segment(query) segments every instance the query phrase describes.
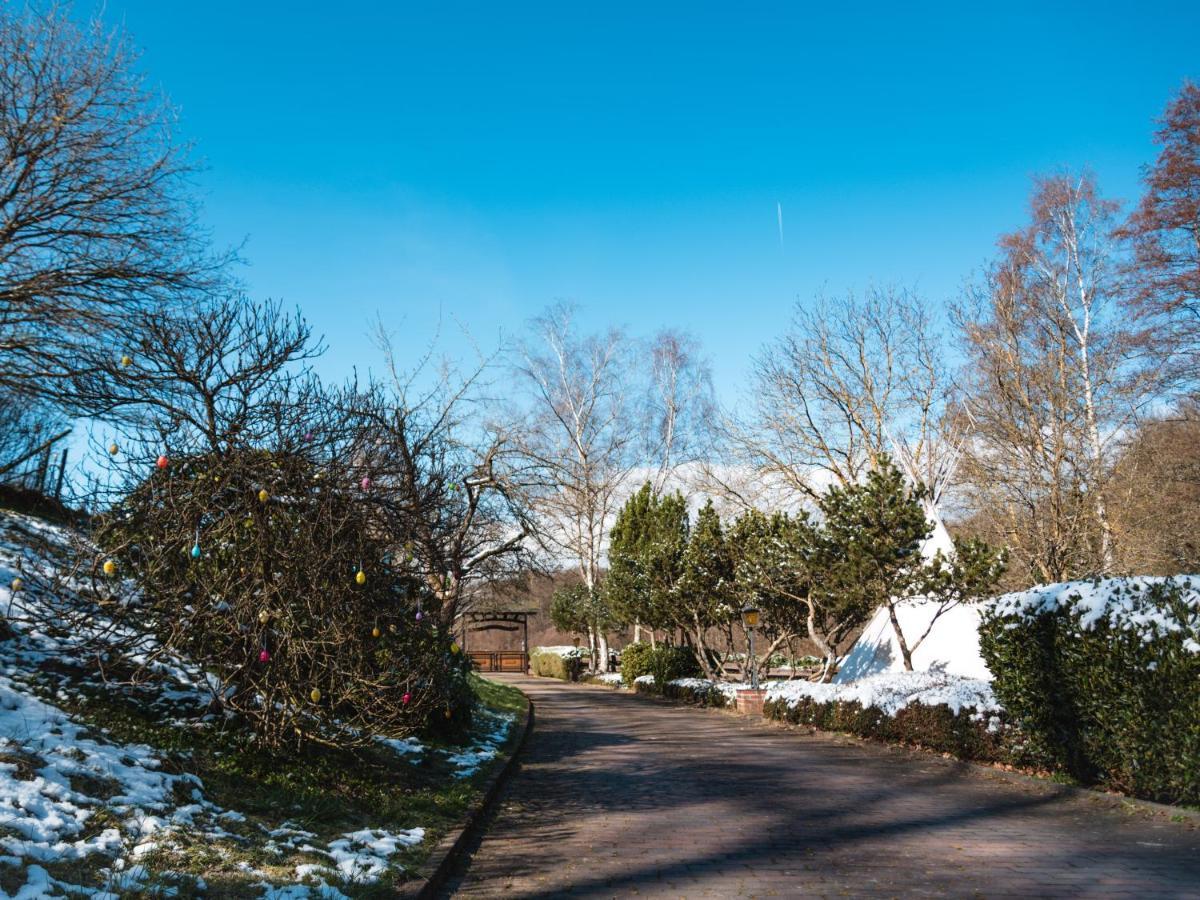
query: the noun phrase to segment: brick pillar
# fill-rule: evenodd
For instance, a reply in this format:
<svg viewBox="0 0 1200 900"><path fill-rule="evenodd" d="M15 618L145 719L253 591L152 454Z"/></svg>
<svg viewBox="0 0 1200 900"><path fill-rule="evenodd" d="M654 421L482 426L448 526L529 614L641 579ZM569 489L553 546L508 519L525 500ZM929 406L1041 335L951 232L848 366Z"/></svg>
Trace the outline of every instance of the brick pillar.
<svg viewBox="0 0 1200 900"><path fill-rule="evenodd" d="M759 716L763 715L763 708L766 690L762 688L758 689L748 689L738 690L735 695L735 707L738 712L747 715L754 715Z"/></svg>

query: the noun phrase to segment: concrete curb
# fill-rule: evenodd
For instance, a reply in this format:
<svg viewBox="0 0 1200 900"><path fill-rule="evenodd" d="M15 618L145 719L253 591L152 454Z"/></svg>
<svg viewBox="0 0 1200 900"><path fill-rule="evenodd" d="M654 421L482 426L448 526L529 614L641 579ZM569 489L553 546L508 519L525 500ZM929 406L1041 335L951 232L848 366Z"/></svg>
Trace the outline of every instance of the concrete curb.
<svg viewBox="0 0 1200 900"><path fill-rule="evenodd" d="M409 900L426 900L433 897L444 884L475 829L492 805L515 768L534 722L534 704L526 695L527 707L524 719L518 722L518 732L513 748L506 761L489 778L482 791L482 796L466 813L461 823L442 838L413 878L399 887L395 896Z"/></svg>

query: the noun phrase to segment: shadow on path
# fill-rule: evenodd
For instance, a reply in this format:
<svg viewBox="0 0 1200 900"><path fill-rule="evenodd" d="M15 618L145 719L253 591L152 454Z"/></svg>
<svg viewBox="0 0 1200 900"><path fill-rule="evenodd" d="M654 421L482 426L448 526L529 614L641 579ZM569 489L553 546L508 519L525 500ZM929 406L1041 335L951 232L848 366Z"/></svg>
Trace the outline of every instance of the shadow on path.
<svg viewBox="0 0 1200 900"><path fill-rule="evenodd" d="M971 767L928 756L771 728L732 715L657 704L606 689L515 676L504 679L526 690L537 706L537 722L520 766L445 892L446 896L807 896L831 895L944 896L1200 896L1200 842L1197 831L1174 823L1130 815L1082 798L1063 797L1050 785L997 782Z"/></svg>

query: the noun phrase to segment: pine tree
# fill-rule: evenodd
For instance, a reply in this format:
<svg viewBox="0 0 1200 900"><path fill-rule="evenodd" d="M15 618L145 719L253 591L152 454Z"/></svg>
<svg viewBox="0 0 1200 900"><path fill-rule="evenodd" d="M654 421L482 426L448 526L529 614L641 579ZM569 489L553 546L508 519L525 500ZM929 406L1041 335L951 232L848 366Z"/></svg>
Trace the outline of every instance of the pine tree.
<svg viewBox="0 0 1200 900"><path fill-rule="evenodd" d="M676 586L681 573L682 558L688 542L688 520L686 502L680 494L658 497L647 482L623 506L610 533L609 572L605 584L604 596L616 619L627 624L639 623L653 629L671 628L677 623L673 610Z"/></svg>
<svg viewBox="0 0 1200 900"><path fill-rule="evenodd" d="M678 625L690 635L699 663L707 678L714 679L713 657L708 648L706 638L709 629L729 624L738 615L734 593L734 564L718 515L710 499L700 510L681 561L681 575L678 582L673 607Z"/></svg>

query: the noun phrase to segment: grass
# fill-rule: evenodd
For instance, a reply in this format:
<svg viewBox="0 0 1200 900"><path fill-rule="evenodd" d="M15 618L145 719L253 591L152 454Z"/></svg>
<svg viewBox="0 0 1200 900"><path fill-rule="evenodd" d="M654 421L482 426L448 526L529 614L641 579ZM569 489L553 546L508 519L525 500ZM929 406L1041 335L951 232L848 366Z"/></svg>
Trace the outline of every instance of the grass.
<svg viewBox="0 0 1200 900"><path fill-rule="evenodd" d="M195 895L196 878L204 878L210 896L259 897L264 874L275 883L293 883L297 864L329 864L327 857L288 847L282 855L270 845L266 832L286 824L315 833L321 845L345 833L369 827L394 831L424 827L424 842L391 856L392 869L375 884L336 884L350 897L389 896L424 860L443 834L459 823L479 793L497 758L468 778L457 778L452 765L437 750L455 745L423 738L426 750L415 763L382 746L352 751L316 749L300 754L267 753L255 747L242 732L232 729L192 729L167 722L160 711L151 711L137 695L88 686L71 678L60 661L46 672L46 684L74 681L73 690L58 694L54 702L87 727L106 729L106 737L115 742L147 744L160 752L169 771L195 774L202 780L204 797L222 808L244 814L246 822L220 822L233 836L226 841L180 835L172 849L150 853L138 860L153 873L177 873L157 886L174 888L180 898ZM471 675L472 688L480 704L502 712L521 713L528 702L517 689ZM95 884L94 860L62 866L51 874L70 882ZM104 807L94 817L107 826ZM239 864L258 870L257 874L238 869ZM190 797L179 796L180 804L190 802ZM504 750L511 753L513 736ZM121 896L140 896L123 890Z"/></svg>

